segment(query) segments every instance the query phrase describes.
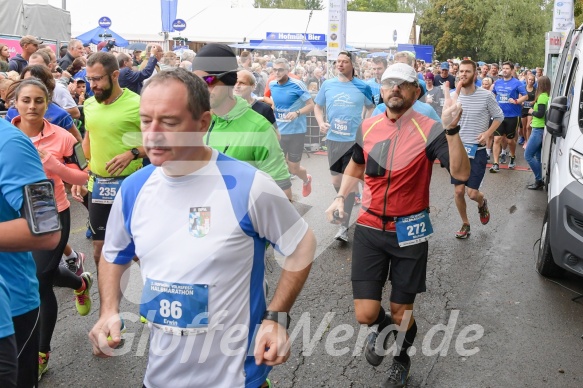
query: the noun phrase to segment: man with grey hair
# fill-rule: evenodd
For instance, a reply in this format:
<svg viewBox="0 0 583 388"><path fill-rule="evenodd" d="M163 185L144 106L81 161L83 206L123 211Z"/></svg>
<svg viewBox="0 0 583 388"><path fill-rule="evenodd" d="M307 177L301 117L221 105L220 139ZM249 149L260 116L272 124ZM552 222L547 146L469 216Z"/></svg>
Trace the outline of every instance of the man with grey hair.
<svg viewBox="0 0 583 388"><path fill-rule="evenodd" d="M76 39L72 39L69 41L67 54L59 60L59 66L63 69L67 69L73 62L77 58L84 55L84 51L83 44L80 40Z"/></svg>
<svg viewBox="0 0 583 388"><path fill-rule="evenodd" d="M196 55L196 54L193 50L187 49L182 52L181 59L183 61L187 61L191 63L192 63Z"/></svg>
<svg viewBox="0 0 583 388"><path fill-rule="evenodd" d="M151 53L146 66L142 71L135 71L132 69L133 61L129 55L121 52L117 57L120 70L119 77L119 83L120 87L127 88L137 94L140 94L142 87L143 81L151 77L155 69L156 65L162 56L164 51L158 49L158 45L152 45Z"/></svg>
<svg viewBox="0 0 583 388"><path fill-rule="evenodd" d="M268 120L273 126L277 134L278 140L282 140L277 128L277 124L272 107L264 102L260 101L253 95L253 91L256 86L256 80L253 74L247 70L239 70L237 73L237 82L234 88L234 94L246 100L254 111L260 114Z"/></svg>
<svg viewBox="0 0 583 388"><path fill-rule="evenodd" d="M307 130L306 114L313 111L314 105L311 95L302 81L288 77L289 63L285 58L278 58L273 65L275 77L269 84L278 128L281 134L280 144L286 158L289 171L303 180L302 194L305 198L310 195L312 187L312 177L300 163L304 149L305 137Z"/></svg>
<svg viewBox="0 0 583 388"><path fill-rule="evenodd" d="M122 277L136 256L140 256L140 271L144 282L140 313L148 319L150 330L150 350L143 385L149 387L171 386L182 387L190 385L228 387L269 387L268 374L273 366L281 364L290 357L289 325L291 309L309 274L316 247L315 235L272 179L248 164L229 157L204 144L212 118L207 82L182 69L159 72L146 83L141 96L140 111L143 144L152 163L126 179L118 192L111 210L107 236L99 269L101 307L99 319L89 334L94 354L99 357L112 357L121 340L121 322L119 311ZM273 299L268 306L263 286L266 241L273 243L286 258ZM232 334L234 329L239 333L235 339ZM229 342L228 349L220 345Z"/></svg>

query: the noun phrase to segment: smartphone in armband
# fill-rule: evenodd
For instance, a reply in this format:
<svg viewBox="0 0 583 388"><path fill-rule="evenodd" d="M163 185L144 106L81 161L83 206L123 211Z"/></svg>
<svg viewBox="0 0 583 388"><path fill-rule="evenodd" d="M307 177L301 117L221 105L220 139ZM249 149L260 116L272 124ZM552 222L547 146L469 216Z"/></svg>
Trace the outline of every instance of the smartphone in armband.
<svg viewBox="0 0 583 388"><path fill-rule="evenodd" d="M52 181L46 180L37 183L26 185L23 189L24 193L23 204L23 215L26 220L33 235L39 235L59 231L62 227L59 216L54 193L54 187Z"/></svg>
<svg viewBox="0 0 583 388"><path fill-rule="evenodd" d="M64 157L65 162L71 164L75 164L82 170L83 170L88 167L88 163L83 150L82 143L78 142L74 145L74 146L72 155L68 157Z"/></svg>

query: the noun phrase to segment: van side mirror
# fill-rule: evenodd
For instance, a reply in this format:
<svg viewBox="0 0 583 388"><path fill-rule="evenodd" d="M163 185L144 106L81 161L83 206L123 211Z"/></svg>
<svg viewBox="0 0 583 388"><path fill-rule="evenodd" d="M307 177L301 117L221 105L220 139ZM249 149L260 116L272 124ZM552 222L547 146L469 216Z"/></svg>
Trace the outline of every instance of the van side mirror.
<svg viewBox="0 0 583 388"><path fill-rule="evenodd" d="M565 127L563 121L565 113L568 109L566 96L560 96L553 99L548 110L546 114L546 119L545 123L547 132L553 136L562 137L564 136L564 131Z"/></svg>

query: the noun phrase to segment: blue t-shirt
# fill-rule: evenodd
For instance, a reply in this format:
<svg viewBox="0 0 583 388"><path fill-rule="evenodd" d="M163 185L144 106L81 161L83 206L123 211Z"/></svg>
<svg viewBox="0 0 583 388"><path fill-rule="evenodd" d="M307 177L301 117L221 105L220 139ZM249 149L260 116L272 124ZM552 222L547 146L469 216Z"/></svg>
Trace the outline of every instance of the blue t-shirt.
<svg viewBox="0 0 583 388"><path fill-rule="evenodd" d="M2 276L0 274L0 338L4 338L14 334L14 329L11 310L10 301L9 291L7 286Z"/></svg>
<svg viewBox="0 0 583 388"><path fill-rule="evenodd" d="M330 127L327 134L327 139L340 142L351 142L355 141L357 131L362 121L363 111L364 107L370 108L374 107L372 92L370 86L363 81L357 78L353 78L350 82L342 82L337 78L333 78L325 81L322 85L320 90L316 96L315 103L326 108L326 113Z"/></svg>
<svg viewBox="0 0 583 388"><path fill-rule="evenodd" d="M496 99L502 110L505 118L519 117L521 116L522 106L521 104L513 104L509 102L509 99L518 99L522 95L526 95L527 93L524 85L516 78L512 78L506 82L503 78L499 78L494 84L492 91L495 95Z"/></svg>
<svg viewBox="0 0 583 388"><path fill-rule="evenodd" d="M0 120L0 222L5 222L20 218L20 212L23 202L23 186L46 179L38 153L31 141L17 128L5 121ZM40 303L35 263L30 252L0 252L0 275L6 283L10 297L11 316L15 317L26 313L38 307Z"/></svg>
<svg viewBox="0 0 583 388"><path fill-rule="evenodd" d="M371 89L373 97L373 101L375 105L382 103L380 96L380 92L381 84L376 81L376 77L375 79L374 77L370 79L365 82L371 87Z"/></svg>
<svg viewBox="0 0 583 388"><path fill-rule="evenodd" d="M47 110L45 113L44 118L52 124L56 125L69 131L73 127L74 123L72 118L70 114L55 103L51 102L48 106ZM16 108L12 107L7 111L5 119L10 122L11 122L13 118L18 116L19 114Z"/></svg>
<svg viewBox="0 0 583 388"><path fill-rule="evenodd" d="M441 123L441 119L437 114L435 110L430 104L424 103L418 100L417 99L413 105L414 112L415 111ZM371 116L374 116L386 112L387 107L384 103L376 107Z"/></svg>
<svg viewBox="0 0 583 388"><path fill-rule="evenodd" d="M269 87L271 91L271 96L275 107L274 112L280 134L285 135L306 133L307 129L307 124L306 115L302 115L293 120L286 120L285 117L288 113L298 111L306 105L306 101L311 100L311 95L308 91L303 82L299 80L290 77L286 83L282 85L275 80L269 83Z"/></svg>

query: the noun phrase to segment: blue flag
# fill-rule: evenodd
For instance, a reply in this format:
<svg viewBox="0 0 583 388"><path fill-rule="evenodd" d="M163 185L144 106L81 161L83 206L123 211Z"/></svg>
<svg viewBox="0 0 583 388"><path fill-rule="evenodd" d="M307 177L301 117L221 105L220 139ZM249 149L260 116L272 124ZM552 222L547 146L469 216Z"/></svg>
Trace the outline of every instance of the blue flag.
<svg viewBox="0 0 583 388"><path fill-rule="evenodd" d="M172 32L176 31L172 28L173 21L176 19L177 13L177 6L178 0L161 0L161 7L162 27L162 31L167 32Z"/></svg>

